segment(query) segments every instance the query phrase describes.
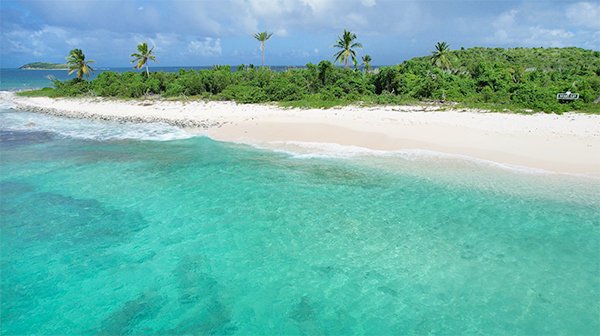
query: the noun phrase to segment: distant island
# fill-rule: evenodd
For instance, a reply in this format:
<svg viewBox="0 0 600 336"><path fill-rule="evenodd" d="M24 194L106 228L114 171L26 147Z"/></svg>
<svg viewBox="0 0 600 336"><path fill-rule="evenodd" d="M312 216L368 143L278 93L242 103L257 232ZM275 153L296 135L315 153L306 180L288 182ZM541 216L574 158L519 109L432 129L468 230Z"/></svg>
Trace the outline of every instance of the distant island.
<svg viewBox="0 0 600 336"><path fill-rule="evenodd" d="M54 63L40 62L32 62L34 63L29 63L19 67L19 69L26 70L67 70L68 66L65 64Z"/></svg>

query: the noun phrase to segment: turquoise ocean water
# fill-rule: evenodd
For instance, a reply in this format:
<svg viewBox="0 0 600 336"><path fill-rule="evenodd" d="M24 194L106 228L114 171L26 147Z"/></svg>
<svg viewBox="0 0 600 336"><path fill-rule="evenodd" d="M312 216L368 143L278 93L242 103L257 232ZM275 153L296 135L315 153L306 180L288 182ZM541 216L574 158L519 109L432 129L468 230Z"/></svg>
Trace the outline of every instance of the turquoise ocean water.
<svg viewBox="0 0 600 336"><path fill-rule="evenodd" d="M0 111L0 208L1 334L283 334L306 335L329 334L447 334L598 335L600 324L600 181L588 178L509 169L485 163L418 153L387 155L298 155L268 151L196 137L166 125L129 125L64 119L12 110L6 105Z"/></svg>

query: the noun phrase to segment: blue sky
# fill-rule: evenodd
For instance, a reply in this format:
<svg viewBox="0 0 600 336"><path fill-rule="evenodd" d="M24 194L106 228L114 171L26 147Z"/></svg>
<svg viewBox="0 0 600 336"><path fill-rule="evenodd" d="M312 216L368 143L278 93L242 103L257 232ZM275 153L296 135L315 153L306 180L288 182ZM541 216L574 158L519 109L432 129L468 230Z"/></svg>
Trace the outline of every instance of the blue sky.
<svg viewBox="0 0 600 336"><path fill-rule="evenodd" d="M137 43L144 41L156 47L155 52L161 66L189 66L223 64L260 64L259 44L251 36L254 32L266 30L274 32L266 47L266 63L273 65L300 65L325 59L332 59L332 46L340 32L345 28L355 32L365 47L358 54L370 54L377 65L394 64L411 57L429 54L437 41L447 41L452 48L479 46L500 47L534 47L574 46L600 51L600 1L450 0L162 0L1 0L0 5L0 67L16 67L32 61L62 62L70 49L79 47L99 66L130 66L130 56Z"/></svg>

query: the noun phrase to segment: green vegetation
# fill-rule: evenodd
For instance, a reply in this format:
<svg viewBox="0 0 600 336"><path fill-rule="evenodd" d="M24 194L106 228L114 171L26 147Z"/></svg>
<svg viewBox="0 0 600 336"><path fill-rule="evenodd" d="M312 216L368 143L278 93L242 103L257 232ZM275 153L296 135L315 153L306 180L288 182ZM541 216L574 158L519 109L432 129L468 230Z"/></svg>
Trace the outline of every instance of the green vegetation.
<svg viewBox="0 0 600 336"><path fill-rule="evenodd" d="M339 51L334 54L335 61L338 62L343 63L345 68L348 68L350 58L356 67L357 62L355 48L363 48L362 43L354 42L357 38L356 34L346 30L344 30L342 34L338 39L337 43L332 47L340 49Z"/></svg>
<svg viewBox="0 0 600 336"><path fill-rule="evenodd" d="M372 59L370 55L364 55L362 58L362 64L364 67L366 72L368 72L370 71L372 67L371 65Z"/></svg>
<svg viewBox="0 0 600 336"><path fill-rule="evenodd" d="M442 48L436 48L449 62L435 62L431 56L418 57L393 66L381 67L371 72L335 67L330 61L323 61L318 64L308 64L305 68L276 72L266 68L256 68L252 66L239 66L235 72L229 66L216 66L209 70L182 70L173 73L157 72L148 77L144 74L133 72L118 73L105 71L92 81L81 80L55 81L55 89L45 89L44 95L63 96L87 95L125 98L130 97L135 98L147 95L224 100L232 100L242 103L277 102L285 106L306 107L329 107L347 104L395 104L421 102L457 102L459 107L475 107L501 111L525 112L529 110L559 113L572 110L600 114L600 104L593 103L600 95L600 52L575 48L526 48L504 49L476 48L452 51ZM569 91L580 93L580 100L567 103L557 102L556 93ZM22 94L43 94L39 92Z"/></svg>
<svg viewBox="0 0 600 336"><path fill-rule="evenodd" d="M85 61L85 56L81 49L72 49L67 59L68 73L69 75L75 72L77 75L77 79L80 80L82 79L84 75L88 78L93 68L89 64L95 62L92 60Z"/></svg>
<svg viewBox="0 0 600 336"><path fill-rule="evenodd" d="M263 65L264 67L265 44L265 42L270 39L270 38L273 34L266 31L263 32L257 33L253 35L256 40L260 42L262 67Z"/></svg>
<svg viewBox="0 0 600 336"><path fill-rule="evenodd" d="M35 90L23 91L16 93L20 96L27 97L59 97L56 90L52 88L43 88L41 89Z"/></svg>
<svg viewBox="0 0 600 336"><path fill-rule="evenodd" d="M19 69L28 70L64 70L68 69L68 68L67 64L50 63L44 62L32 62L34 63L29 63L19 67Z"/></svg>
<svg viewBox="0 0 600 336"><path fill-rule="evenodd" d="M450 51L449 46L446 42L438 42L435 47L436 50L432 52L432 65L440 67L445 70L448 70L452 68L452 65L449 59L449 55L448 55Z"/></svg>
<svg viewBox="0 0 600 336"><path fill-rule="evenodd" d="M147 77L149 77L149 70L148 61L151 60L156 62L156 58L153 54L154 47L148 50L148 46L146 42L140 43L137 47L137 53L132 53L131 56L133 59L130 63L136 63L134 68L139 69L145 66L146 72Z"/></svg>

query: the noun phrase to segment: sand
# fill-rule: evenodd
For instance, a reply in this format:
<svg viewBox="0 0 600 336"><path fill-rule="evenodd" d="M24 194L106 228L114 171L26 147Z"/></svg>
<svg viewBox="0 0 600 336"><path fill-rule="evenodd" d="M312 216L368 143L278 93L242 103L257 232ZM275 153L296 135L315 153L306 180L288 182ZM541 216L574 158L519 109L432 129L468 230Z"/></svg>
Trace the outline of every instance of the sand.
<svg viewBox="0 0 600 336"><path fill-rule="evenodd" d="M126 122L166 122L218 140L251 144L267 148L311 151L323 144L336 144L338 148L356 148L385 151L425 150L480 159L513 166L534 168L552 172L578 174L600 177L600 116L570 113L559 115L538 113L527 114L494 113L476 110L441 110L436 106L398 106L364 107L351 106L333 109L287 109L272 105L243 105L227 102L144 100L114 100L98 98L28 98L16 96L12 93L1 92L0 100L21 110L49 113L66 117L111 120Z"/></svg>

